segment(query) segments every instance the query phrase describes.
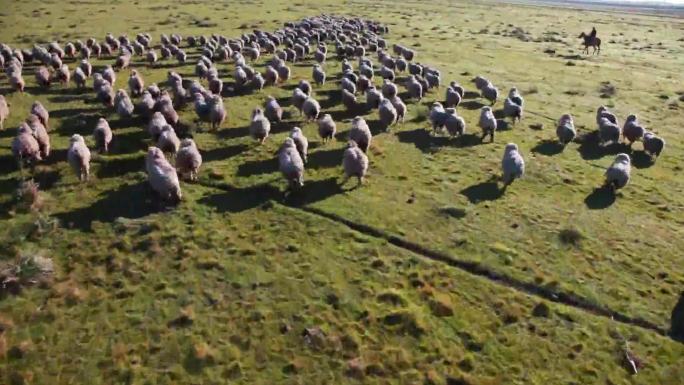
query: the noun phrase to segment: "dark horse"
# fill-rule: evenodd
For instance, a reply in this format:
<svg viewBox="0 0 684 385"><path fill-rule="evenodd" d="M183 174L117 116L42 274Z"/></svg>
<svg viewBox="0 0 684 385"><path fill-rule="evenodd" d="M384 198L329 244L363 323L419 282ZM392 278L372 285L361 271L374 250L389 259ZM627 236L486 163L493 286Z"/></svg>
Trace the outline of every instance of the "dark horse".
<svg viewBox="0 0 684 385"><path fill-rule="evenodd" d="M595 28L589 35L583 32L578 37L584 39L583 43L585 47L584 52L589 55L588 47L593 47L592 55L595 54L600 54L601 39L596 36Z"/></svg>

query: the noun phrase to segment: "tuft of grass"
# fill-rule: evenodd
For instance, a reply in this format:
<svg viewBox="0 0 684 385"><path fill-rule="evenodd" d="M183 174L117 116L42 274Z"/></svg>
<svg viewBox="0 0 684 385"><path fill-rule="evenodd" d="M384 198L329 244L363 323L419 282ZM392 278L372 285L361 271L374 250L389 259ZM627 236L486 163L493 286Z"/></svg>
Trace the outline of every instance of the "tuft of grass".
<svg viewBox="0 0 684 385"><path fill-rule="evenodd" d="M580 246L581 242L584 237L580 231L574 228L567 228L561 230L558 235L559 239L563 244L575 246Z"/></svg>

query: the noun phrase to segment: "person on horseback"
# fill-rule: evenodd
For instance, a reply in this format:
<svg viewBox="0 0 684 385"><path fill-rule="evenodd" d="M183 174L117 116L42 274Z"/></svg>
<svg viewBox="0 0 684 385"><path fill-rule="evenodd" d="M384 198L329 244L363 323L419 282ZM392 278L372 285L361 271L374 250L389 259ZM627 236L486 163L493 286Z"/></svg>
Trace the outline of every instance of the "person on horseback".
<svg viewBox="0 0 684 385"><path fill-rule="evenodd" d="M595 28L596 27L592 27L592 32L591 30L590 36L591 38L595 38L597 36L597 32Z"/></svg>

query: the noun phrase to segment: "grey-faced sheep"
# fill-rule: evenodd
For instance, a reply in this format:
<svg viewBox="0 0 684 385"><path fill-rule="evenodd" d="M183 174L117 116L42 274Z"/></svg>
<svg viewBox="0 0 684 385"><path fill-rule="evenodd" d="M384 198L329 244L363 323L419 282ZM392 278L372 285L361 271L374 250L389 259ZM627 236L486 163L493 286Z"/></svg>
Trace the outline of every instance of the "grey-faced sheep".
<svg viewBox="0 0 684 385"><path fill-rule="evenodd" d="M261 91L263 88L265 84L265 80L260 73L255 73L251 81L251 88L254 90Z"/></svg>
<svg viewBox="0 0 684 385"><path fill-rule="evenodd" d="M202 163L202 157L193 139L187 138L181 141L179 150L176 155L176 166L181 177L187 178L191 181L196 181L198 173Z"/></svg>
<svg viewBox="0 0 684 385"><path fill-rule="evenodd" d="M265 116L270 120L268 121L277 122L281 122L283 113L283 109L282 108L274 97L268 96L265 103L264 108L264 112Z"/></svg>
<svg viewBox="0 0 684 385"><path fill-rule="evenodd" d="M482 97L486 99L493 105L495 104L498 98L498 90L493 84L489 83L480 89Z"/></svg>
<svg viewBox="0 0 684 385"><path fill-rule="evenodd" d="M248 79L248 78L247 74L242 66L239 66L235 69L233 77L235 81L236 86L241 87L242 87L247 83Z"/></svg>
<svg viewBox="0 0 684 385"><path fill-rule="evenodd" d="M147 51L146 58L149 65L149 66L153 67L154 65L157 61L158 60L156 52L152 49Z"/></svg>
<svg viewBox="0 0 684 385"><path fill-rule="evenodd" d="M389 99L383 99L381 102L378 110L380 123L385 131L388 131L390 126L394 124L397 120L397 112L393 105Z"/></svg>
<svg viewBox="0 0 684 385"><path fill-rule="evenodd" d="M80 181L84 181L88 180L89 176L91 154L82 136L78 134L74 134L70 139L70 145L67 152L67 159L69 164L79 180Z"/></svg>
<svg viewBox="0 0 684 385"><path fill-rule="evenodd" d="M45 126L45 128L49 130L49 113L47 109L38 101L35 101L32 105L30 112L31 114L35 115L39 118L41 123Z"/></svg>
<svg viewBox="0 0 684 385"><path fill-rule="evenodd" d="M165 125L162 129L160 133L159 137L155 145L164 152L167 153L175 154L178 150L180 146L180 141L175 132L173 128L169 125Z"/></svg>
<svg viewBox="0 0 684 385"><path fill-rule="evenodd" d="M50 86L51 82L51 78L50 73L47 67L43 66L41 66L36 69L35 75L36 81L39 86L44 87L46 88Z"/></svg>
<svg viewBox="0 0 684 385"><path fill-rule="evenodd" d="M358 180L358 185L363 184L363 179L367 173L369 162L367 156L354 140L350 140L348 143L343 155L343 166L345 174L345 178L343 184L351 177L356 177Z"/></svg>
<svg viewBox="0 0 684 385"><path fill-rule="evenodd" d="M19 128L17 135L13 140L12 145L12 151L15 158L20 166L26 163L30 163L32 166L38 161L42 160L39 145L30 128L26 123L22 123Z"/></svg>
<svg viewBox="0 0 684 385"><path fill-rule="evenodd" d="M357 80L356 84L357 88L357 91L362 94L366 94L364 93L369 89L371 85L371 80L370 82L369 78L364 75L361 75Z"/></svg>
<svg viewBox="0 0 684 385"><path fill-rule="evenodd" d="M659 157L665 146L665 141L663 138L656 136L653 132L647 131L643 137L643 142L644 152L650 156L651 158L655 157L655 158Z"/></svg>
<svg viewBox="0 0 684 385"><path fill-rule="evenodd" d="M604 106L599 106L597 110L596 119L597 124L599 127L601 123L601 119L604 118L616 125L618 125L618 121L616 116L612 113Z"/></svg>
<svg viewBox="0 0 684 385"><path fill-rule="evenodd" d="M293 139L288 137L285 140L279 152L279 169L288 183L290 188L295 188L303 186L304 164L302 158L297 150L296 145Z"/></svg>
<svg viewBox="0 0 684 385"><path fill-rule="evenodd" d="M8 117L10 112L9 107L9 103L8 103L3 95L0 95L0 130L4 130L4 122Z"/></svg>
<svg viewBox="0 0 684 385"><path fill-rule="evenodd" d="M219 128L225 120L227 115L223 102L222 98L218 95L213 95L208 99L209 113L209 120L213 129Z"/></svg>
<svg viewBox="0 0 684 385"><path fill-rule="evenodd" d="M33 135L38 143L39 147L40 154L42 159L46 159L50 153L50 138L46 129L39 117L31 113L26 120L26 122L30 128Z"/></svg>
<svg viewBox="0 0 684 385"><path fill-rule="evenodd" d="M131 57L130 53L125 52L118 56L114 65L114 67L118 68L119 69L124 69L129 67L131 59Z"/></svg>
<svg viewBox="0 0 684 385"><path fill-rule="evenodd" d="M62 85L68 85L71 75L68 66L69 65L63 64L60 68L56 70L55 75L58 81L62 83Z"/></svg>
<svg viewBox="0 0 684 385"><path fill-rule="evenodd" d="M297 87L303 91L307 96L311 96L312 89L311 84L307 81L303 79L301 80L300 80Z"/></svg>
<svg viewBox="0 0 684 385"><path fill-rule="evenodd" d="M492 111L491 107L487 106L483 106L481 110L478 126L482 129L482 133L481 140L482 141L489 135L491 139L491 142L493 142L496 129L497 129L497 121Z"/></svg>
<svg viewBox="0 0 684 385"><path fill-rule="evenodd" d="M568 143L574 140L577 134L574 124L573 117L569 114L565 114L561 116L558 122L556 130L556 134L560 143L564 146Z"/></svg>
<svg viewBox="0 0 684 385"><path fill-rule="evenodd" d="M9 81L12 88L19 92L23 93L25 88L25 81L22 76L21 72L14 72L9 77Z"/></svg>
<svg viewBox="0 0 684 385"><path fill-rule="evenodd" d="M298 127L294 127L290 133L289 137L295 142L296 148L305 164L307 162L308 146L308 140L301 129Z"/></svg>
<svg viewBox="0 0 684 385"><path fill-rule="evenodd" d="M506 98L504 102L503 112L504 116L512 118L512 122L515 124L516 120L521 121L523 114L523 110L521 106L517 104L510 98Z"/></svg>
<svg viewBox="0 0 684 385"><path fill-rule="evenodd" d="M630 146L636 141L642 139L645 133L645 129L639 123L636 115L632 114L627 117L627 118L623 127L623 137L628 141Z"/></svg>
<svg viewBox="0 0 684 385"><path fill-rule="evenodd" d="M321 108L319 104L316 100L309 96L304 102L302 106L302 111L307 121L313 120L317 119L320 112Z"/></svg>
<svg viewBox="0 0 684 385"><path fill-rule="evenodd" d="M629 183L631 172L631 160L628 154L623 153L619 153L612 164L607 169L605 173L605 181L604 186L610 187L611 189L616 190L624 187Z"/></svg>
<svg viewBox="0 0 684 385"><path fill-rule="evenodd" d="M141 75L135 70L131 70L130 75L128 82L129 88L132 96L140 96L144 88L144 81Z"/></svg>
<svg viewBox="0 0 684 385"><path fill-rule="evenodd" d="M512 102L516 104L522 108L524 107L524 100L523 98L516 87L512 87L509 91L509 93L508 97Z"/></svg>
<svg viewBox="0 0 684 385"><path fill-rule="evenodd" d="M168 123L169 124L175 127L179 121L179 116L177 112L174 108L172 100L168 97L161 97L157 102L156 109L161 112Z"/></svg>
<svg viewBox="0 0 684 385"><path fill-rule="evenodd" d="M372 135L370 131L369 127L363 117L357 116L352 120L351 124L351 128L349 132L349 138L357 143L359 147L363 152L367 153L372 141Z"/></svg>
<svg viewBox="0 0 684 385"><path fill-rule="evenodd" d="M353 94L356 94L356 86L355 82L346 77L344 77L341 81L340 83L341 89L346 90Z"/></svg>
<svg viewBox="0 0 684 385"><path fill-rule="evenodd" d="M358 103L355 95L346 89L342 89L341 91L342 97L342 103L345 107L347 110L352 111L357 108Z"/></svg>
<svg viewBox="0 0 684 385"><path fill-rule="evenodd" d="M380 75L381 75L383 79L387 79L391 81L394 81L395 79L395 75L394 71L390 69L385 66L382 66L380 70Z"/></svg>
<svg viewBox="0 0 684 385"><path fill-rule="evenodd" d="M141 98L136 107L139 114L145 117L150 117L154 110L156 103L151 93L146 89L142 94Z"/></svg>
<svg viewBox="0 0 684 385"><path fill-rule="evenodd" d="M602 117L599 122L599 140L601 145L604 146L613 143L617 144L619 141L621 133L620 127L616 124L610 121L608 118Z"/></svg>
<svg viewBox="0 0 684 385"><path fill-rule="evenodd" d="M100 117L98 121L93 132L93 136L96 147L99 152L103 153L107 153L113 136L112 131L106 119Z"/></svg>
<svg viewBox="0 0 684 385"><path fill-rule="evenodd" d="M182 195L176 169L169 163L161 149L154 147L149 147L146 159L146 171L148 176L148 180L154 192L158 194L162 199L172 203L178 203L182 199Z"/></svg>
<svg viewBox="0 0 684 385"><path fill-rule="evenodd" d="M253 111L249 130L250 134L253 138L257 140L262 144L268 136L270 131L270 124L269 120L265 117L263 111L259 108L255 108Z"/></svg>
<svg viewBox="0 0 684 385"><path fill-rule="evenodd" d="M318 133L325 143L326 142L332 139L336 132L336 124L332 118L331 114L324 114L318 121Z"/></svg>
<svg viewBox="0 0 684 385"><path fill-rule="evenodd" d="M490 84L489 80L480 75L479 75L472 79L472 81L478 90L482 90L487 84Z"/></svg>
<svg viewBox="0 0 684 385"><path fill-rule="evenodd" d="M505 186L511 184L514 180L523 176L525 169L525 165L524 160L519 151L517 144L512 143L508 143L505 147L501 165L502 169L502 178Z"/></svg>

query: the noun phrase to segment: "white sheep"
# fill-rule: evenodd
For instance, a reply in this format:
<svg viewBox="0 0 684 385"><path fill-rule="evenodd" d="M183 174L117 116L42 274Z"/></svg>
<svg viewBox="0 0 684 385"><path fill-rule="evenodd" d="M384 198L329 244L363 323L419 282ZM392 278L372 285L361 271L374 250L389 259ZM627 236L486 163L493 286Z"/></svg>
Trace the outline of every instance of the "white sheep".
<svg viewBox="0 0 684 385"><path fill-rule="evenodd" d="M455 108L447 108L445 111L447 115L445 122L445 127L447 131L452 138L455 137L464 135L466 130L466 125L465 121L462 117L457 115Z"/></svg>
<svg viewBox="0 0 684 385"><path fill-rule="evenodd" d="M617 144L619 141L621 133L621 128L615 123L614 123L607 118L603 116L599 121L599 137L600 145L604 146L612 143Z"/></svg>
<svg viewBox="0 0 684 385"><path fill-rule="evenodd" d="M521 121L523 114L523 107L517 104L510 98L506 98L504 102L503 112L504 116L512 118L512 122L515 124L516 120Z"/></svg>
<svg viewBox="0 0 684 385"><path fill-rule="evenodd" d="M318 131L319 135L323 140L325 142L332 139L336 132L336 124L332 118L331 114L324 114L318 121Z"/></svg>
<svg viewBox="0 0 684 385"><path fill-rule="evenodd" d="M605 181L604 186L610 187L611 189L616 190L624 187L629 183L631 172L631 160L628 154L623 153L619 153L612 164L607 169L605 173Z"/></svg>
<svg viewBox="0 0 684 385"><path fill-rule="evenodd" d="M394 124L397 120L397 112L393 105L389 99L383 99L381 102L378 110L380 122L385 131L389 131L389 127Z"/></svg>
<svg viewBox="0 0 684 385"><path fill-rule="evenodd" d="M514 180L523 176L525 169L525 164L522 156L519 151L517 144L512 143L508 143L505 147L501 165L502 169L502 178L505 186L511 184Z"/></svg>
<svg viewBox="0 0 684 385"><path fill-rule="evenodd" d="M259 108L255 108L253 111L249 130L251 136L255 139L259 140L260 143L263 143L268 136L270 131L270 123L268 119L264 116L263 111Z"/></svg>
<svg viewBox="0 0 684 385"><path fill-rule="evenodd" d="M130 98L124 89L119 89L116 94L115 101L116 110L118 115L123 118L130 118L133 114L134 110L134 106Z"/></svg>
<svg viewBox="0 0 684 385"><path fill-rule="evenodd" d="M351 122L351 128L349 132L349 138L357 143L360 149L365 153L367 153L370 147L372 139L372 135L369 127L364 118L357 115Z"/></svg>
<svg viewBox="0 0 684 385"><path fill-rule="evenodd" d="M574 140L577 134L572 115L568 114L563 114L558 122L556 130L556 134L560 143L564 146L568 143Z"/></svg>
<svg viewBox="0 0 684 385"><path fill-rule="evenodd" d="M142 92L144 88L144 81L141 75L135 70L131 70L128 82L129 88L132 96L139 96Z"/></svg>
<svg viewBox="0 0 684 385"><path fill-rule="evenodd" d="M416 75L411 75L408 79L406 83L406 87L409 93L410 97L419 101L423 98L424 92L422 85L417 79Z"/></svg>
<svg viewBox="0 0 684 385"><path fill-rule="evenodd" d="M155 145L164 152L167 153L176 154L180 146L180 141L173 128L169 125L165 125L162 129Z"/></svg>
<svg viewBox="0 0 684 385"><path fill-rule="evenodd" d="M33 135L38 143L39 147L40 154L42 159L46 159L50 153L50 138L48 133L45 127L38 116L30 114L26 121Z"/></svg>
<svg viewBox="0 0 684 385"><path fill-rule="evenodd" d="M196 181L198 173L202 163L202 158L194 140L190 138L186 138L181 141L179 150L176 155L176 168L178 169L178 173L183 177L187 177L191 181Z"/></svg>
<svg viewBox="0 0 684 385"><path fill-rule="evenodd" d="M35 101L32 105L30 112L30 114L36 115L40 120L41 122L45 127L45 128L49 130L49 113L47 109L38 101Z"/></svg>
<svg viewBox="0 0 684 385"><path fill-rule="evenodd" d="M600 126L601 119L604 118L616 125L619 125L618 121L616 116L607 109L607 107L603 106L599 106L597 110L596 119L597 125Z"/></svg>
<svg viewBox="0 0 684 385"><path fill-rule="evenodd" d="M220 95L212 95L207 102L209 110L209 120L211 124L212 129L218 128L222 125L226 118L227 114L224 106L223 101Z"/></svg>
<svg viewBox="0 0 684 385"><path fill-rule="evenodd" d="M70 145L67 154L67 160L72 169L80 181L86 181L89 177L91 153L87 146L83 137L78 134L74 134L70 139Z"/></svg>
<svg viewBox="0 0 684 385"><path fill-rule="evenodd" d="M380 104L383 99L382 93L376 89L374 85L371 85L366 91L366 107L369 109L373 109L378 108Z"/></svg>
<svg viewBox="0 0 684 385"><path fill-rule="evenodd" d="M288 137L285 140L279 152L279 169L287 181L290 188L295 188L303 186L304 164L293 139Z"/></svg>
<svg viewBox="0 0 684 385"><path fill-rule="evenodd" d="M524 99L521 95L516 87L512 87L509 91L508 97L512 102L516 104L522 108L524 107Z"/></svg>
<svg viewBox="0 0 684 385"><path fill-rule="evenodd" d="M497 121L492 111L491 107L487 106L483 106L481 110L478 126L482 129L482 133L481 140L482 141L489 135L491 139L491 142L493 142L496 129L497 129Z"/></svg>
<svg viewBox="0 0 684 385"><path fill-rule="evenodd" d="M407 107L406 105L397 94L394 97L390 99L391 102L397 112L397 121L403 123L407 112Z"/></svg>
<svg viewBox="0 0 684 385"><path fill-rule="evenodd" d="M9 103L8 103L3 95L0 95L0 130L4 130L4 122L8 117L10 113L9 107Z"/></svg>
<svg viewBox="0 0 684 385"><path fill-rule="evenodd" d="M304 102L302 106L302 110L305 117L307 121L313 120L317 119L321 109L320 104L316 100L309 96Z"/></svg>
<svg viewBox="0 0 684 385"><path fill-rule="evenodd" d="M168 125L168 123L161 112L157 111L158 112L154 112L148 124L148 132L151 136L155 142L156 142L164 126Z"/></svg>
<svg viewBox="0 0 684 385"><path fill-rule="evenodd" d="M386 98L390 99L397 95L398 91L397 87L394 83L389 80L385 79L384 81L383 79L383 84L381 89L383 97Z"/></svg>
<svg viewBox="0 0 684 385"><path fill-rule="evenodd" d="M356 177L358 180L358 185L363 184L363 180L367 172L369 163L367 155L362 151L354 140L350 140L348 143L343 155L343 166L345 174L345 178L343 184L351 177Z"/></svg>
<svg viewBox="0 0 684 385"><path fill-rule="evenodd" d="M293 93L291 100L292 105L298 110L301 115L303 111L303 105L304 103L307 99L307 95L299 87L295 87L297 88L294 88Z"/></svg>
<svg viewBox="0 0 684 385"><path fill-rule="evenodd" d="M51 78L50 73L47 67L43 66L41 66L36 69L35 76L37 84L42 87L49 87L51 83Z"/></svg>
<svg viewBox="0 0 684 385"><path fill-rule="evenodd" d="M428 118L432 126L433 131L437 131L443 128L448 117L446 112L442 104L438 102L434 102L430 110Z"/></svg>
<svg viewBox="0 0 684 385"><path fill-rule="evenodd" d="M163 199L172 203L178 203L182 199L182 195L177 173L175 168L169 163L161 149L154 147L149 147L146 159L146 171L148 176L148 180L154 192L158 194Z"/></svg>
<svg viewBox="0 0 684 385"><path fill-rule="evenodd" d="M101 117L96 124L93 132L93 136L97 150L103 153L107 153L113 136L112 131L106 119Z"/></svg>
<svg viewBox="0 0 684 385"><path fill-rule="evenodd" d="M30 127L26 123L22 123L19 128L17 135L13 140L12 145L12 152L19 165L29 161L32 165L37 161L42 160L39 145L36 139L33 135Z"/></svg>
<svg viewBox="0 0 684 385"><path fill-rule="evenodd" d="M294 127L290 133L289 137L294 141L297 149L304 163L308 162L307 161L308 147L308 140L300 127Z"/></svg>
<svg viewBox="0 0 684 385"><path fill-rule="evenodd" d="M319 86L321 86L325 84L326 76L326 74L320 64L317 64L313 66L312 75L312 77L315 83Z"/></svg>
<svg viewBox="0 0 684 385"><path fill-rule="evenodd" d="M498 98L498 90L492 83L488 83L480 90L481 92L482 97L486 99L493 105L495 104Z"/></svg>

